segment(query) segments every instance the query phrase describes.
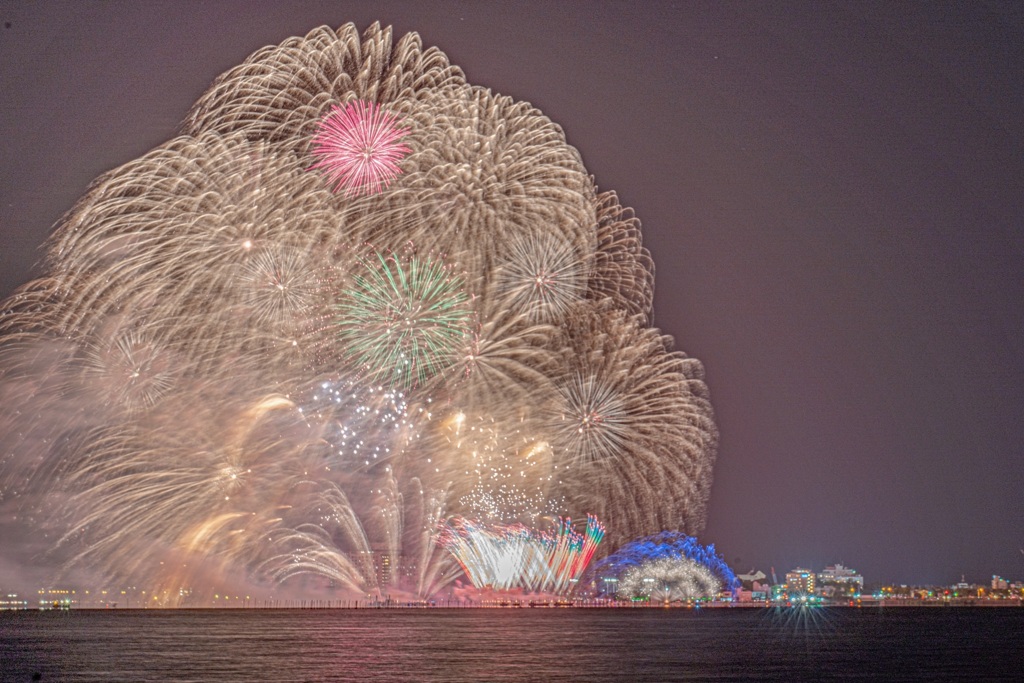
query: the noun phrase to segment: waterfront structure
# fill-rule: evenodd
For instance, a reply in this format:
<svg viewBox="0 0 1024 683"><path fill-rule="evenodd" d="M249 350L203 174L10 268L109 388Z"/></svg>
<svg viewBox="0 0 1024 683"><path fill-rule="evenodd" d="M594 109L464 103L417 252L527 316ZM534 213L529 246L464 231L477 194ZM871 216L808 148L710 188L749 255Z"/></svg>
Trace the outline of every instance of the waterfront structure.
<svg viewBox="0 0 1024 683"><path fill-rule="evenodd" d="M29 609L29 605L28 601L20 597L18 593L13 593L0 594L0 611L7 610L16 610Z"/></svg>
<svg viewBox="0 0 1024 683"><path fill-rule="evenodd" d="M832 597L836 594L858 595L863 591L864 579L856 570L846 567L841 564L829 565L817 575L819 589L828 597Z"/></svg>
<svg viewBox="0 0 1024 683"><path fill-rule="evenodd" d="M767 584L767 577L763 571L758 570L756 571L752 569L748 574L737 574L736 578L740 581L743 588L753 588L754 583Z"/></svg>
<svg viewBox="0 0 1024 683"><path fill-rule="evenodd" d="M751 569L747 574L737 574L736 577L740 583L740 587L737 591L735 597L736 602L746 603L749 602L763 602L768 599L771 590L771 586L767 576L763 571Z"/></svg>
<svg viewBox="0 0 1024 683"><path fill-rule="evenodd" d="M797 595L813 595L815 591L815 573L809 569L797 568L786 573L786 588L790 596Z"/></svg>
<svg viewBox="0 0 1024 683"><path fill-rule="evenodd" d="M68 609L74 606L78 606L79 602L76 589L60 588L44 588L37 591L39 596L38 603L40 609Z"/></svg>
<svg viewBox="0 0 1024 683"><path fill-rule="evenodd" d="M378 586L383 587L387 587L392 585L394 578L393 556L391 552L387 550L374 550L374 567Z"/></svg>

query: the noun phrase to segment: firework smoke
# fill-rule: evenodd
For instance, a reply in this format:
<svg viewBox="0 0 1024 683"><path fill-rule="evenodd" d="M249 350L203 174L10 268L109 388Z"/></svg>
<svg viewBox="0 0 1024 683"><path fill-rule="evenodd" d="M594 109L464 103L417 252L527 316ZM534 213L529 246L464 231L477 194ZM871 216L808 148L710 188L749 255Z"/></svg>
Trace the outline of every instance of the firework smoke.
<svg viewBox="0 0 1024 683"><path fill-rule="evenodd" d="M0 500L4 526L47 546L46 560L115 583L147 585L173 605L176 595L212 593L219 583L432 595L459 576L490 565L465 559L487 544L515 547L513 529L542 529L546 519L599 517L609 529L604 547L667 528L696 534L703 526L717 439L701 363L672 350L672 340L650 327L654 266L642 243L639 223L611 192L600 193L559 126L530 105L466 83L461 71L411 33L394 42L389 28L345 25L262 49L215 81L188 114L180 136L98 179L58 225L48 243L44 275L5 301L0 319ZM546 540L527 532L518 578L480 578L486 584L564 590L596 550L590 525L585 549L565 527ZM521 566L553 567L555 579Z"/></svg>

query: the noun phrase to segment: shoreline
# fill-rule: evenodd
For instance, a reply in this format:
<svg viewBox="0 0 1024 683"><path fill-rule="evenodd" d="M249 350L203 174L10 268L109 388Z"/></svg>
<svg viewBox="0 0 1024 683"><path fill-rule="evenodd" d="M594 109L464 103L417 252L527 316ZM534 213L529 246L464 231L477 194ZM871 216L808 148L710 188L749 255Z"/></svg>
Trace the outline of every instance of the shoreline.
<svg viewBox="0 0 1024 683"><path fill-rule="evenodd" d="M157 607L69 607L65 608L39 607L9 608L0 612L100 612L181 611L209 612L274 611L407 611L438 610L458 611L473 610L543 610L562 611L570 609L593 610L642 610L647 609L700 611L709 610L783 610L822 609L865 610L891 608L907 609L966 608L996 609L1001 608L1022 608L1024 604L1021 600L997 600L958 599L947 601L890 600L874 600L853 604L791 605L763 603L706 603L697 605L661 604L585 604L553 605L533 604L484 605L478 604L456 606L446 605L395 605L373 604L337 606L270 606L228 607L221 606Z"/></svg>

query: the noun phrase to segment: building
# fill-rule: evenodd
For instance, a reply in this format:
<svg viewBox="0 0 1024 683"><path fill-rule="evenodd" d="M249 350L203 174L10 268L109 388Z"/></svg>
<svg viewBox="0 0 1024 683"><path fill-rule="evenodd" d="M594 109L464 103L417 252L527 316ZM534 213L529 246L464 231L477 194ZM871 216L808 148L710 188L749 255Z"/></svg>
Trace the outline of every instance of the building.
<svg viewBox="0 0 1024 683"><path fill-rule="evenodd" d="M409 589L417 587L419 579L418 569L418 565L415 557L400 555L398 559L397 572L397 578L393 581L400 586Z"/></svg>
<svg viewBox="0 0 1024 683"><path fill-rule="evenodd" d="M73 589L57 588L44 588L37 591L39 596L38 603L40 609L69 609L74 606L78 606L78 602L77 591Z"/></svg>
<svg viewBox="0 0 1024 683"><path fill-rule="evenodd" d="M18 593L0 593L0 610L18 610L29 609L29 601L21 598Z"/></svg>
<svg viewBox="0 0 1024 683"><path fill-rule="evenodd" d="M382 595L386 595L388 590L400 587L407 588L416 586L418 578L418 566L415 558L394 554L388 549L384 547L377 547L368 551L362 551L355 557L356 561L364 576L368 579L372 578L374 582L367 587L369 591L378 590Z"/></svg>
<svg viewBox="0 0 1024 683"><path fill-rule="evenodd" d="M812 595L815 591L815 574L810 570L801 568L797 568L786 573L786 588L790 595Z"/></svg>
<svg viewBox="0 0 1024 683"><path fill-rule="evenodd" d="M376 551L374 554L374 566L378 585L382 590L386 587L390 587L393 581L394 575L393 557L390 551Z"/></svg>
<svg viewBox="0 0 1024 683"><path fill-rule="evenodd" d="M854 570L840 564L836 564L827 567L818 574L818 582L821 587L830 586L834 587L836 592L848 594L858 594L862 592L864 584L864 578Z"/></svg>
<svg viewBox="0 0 1024 683"><path fill-rule="evenodd" d="M770 587L767 577L762 571L756 571L752 569L748 574L736 574L737 579L741 582L741 587L736 593L736 601L741 602L762 602L768 599Z"/></svg>
<svg viewBox="0 0 1024 683"><path fill-rule="evenodd" d="M767 586L768 584L766 575L761 571L752 570L746 574L737 574L736 577L741 583L742 587L748 589L754 589L754 585L755 583Z"/></svg>

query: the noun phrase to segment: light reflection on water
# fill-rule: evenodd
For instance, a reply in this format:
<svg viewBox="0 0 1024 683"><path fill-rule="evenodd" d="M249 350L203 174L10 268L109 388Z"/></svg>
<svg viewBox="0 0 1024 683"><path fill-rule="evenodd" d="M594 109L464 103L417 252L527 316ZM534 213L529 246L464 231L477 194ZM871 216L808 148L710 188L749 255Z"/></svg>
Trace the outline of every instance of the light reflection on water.
<svg viewBox="0 0 1024 683"><path fill-rule="evenodd" d="M1024 626L1024 609L906 608L883 610L829 609L817 607L780 610L731 609L661 609L285 610L0 612L0 681L30 681L36 672L42 681L522 681L827 680L933 680L962 677L1015 681L1024 648L1018 636Z"/></svg>

